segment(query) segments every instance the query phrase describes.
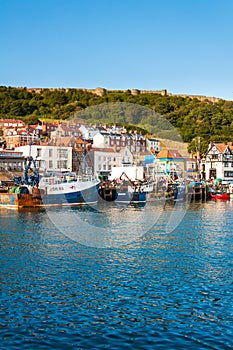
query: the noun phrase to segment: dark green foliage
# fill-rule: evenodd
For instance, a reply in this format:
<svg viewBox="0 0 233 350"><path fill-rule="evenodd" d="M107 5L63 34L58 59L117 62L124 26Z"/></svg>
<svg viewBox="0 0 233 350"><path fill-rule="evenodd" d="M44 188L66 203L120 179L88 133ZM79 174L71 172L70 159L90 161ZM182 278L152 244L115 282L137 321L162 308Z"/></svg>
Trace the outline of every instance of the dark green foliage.
<svg viewBox="0 0 233 350"><path fill-rule="evenodd" d="M33 115L28 115L30 116L26 116L22 118L21 119L28 125L32 125L41 124L40 121L37 116Z"/></svg>
<svg viewBox="0 0 233 350"><path fill-rule="evenodd" d="M132 95L130 90L124 91L110 91L106 94L102 96L98 96L92 92L81 89L62 89L56 90L42 89L40 93L30 92L25 88L21 89L1 86L0 89L0 118L20 118L26 120L30 120L32 115L36 118L67 119L74 116L78 119L83 119L88 122L103 123L118 123L126 125L130 124L145 129L159 137L171 137L172 130L169 126L169 122L175 127L185 142L189 142L192 150L195 151L192 141L195 137L201 137L201 144L206 145L210 140L221 142L231 141L233 138L233 101L227 101L221 100L217 103L213 103L207 100L203 101L196 99L185 98L177 96L164 96L152 93ZM121 107L118 102L124 102Z"/></svg>

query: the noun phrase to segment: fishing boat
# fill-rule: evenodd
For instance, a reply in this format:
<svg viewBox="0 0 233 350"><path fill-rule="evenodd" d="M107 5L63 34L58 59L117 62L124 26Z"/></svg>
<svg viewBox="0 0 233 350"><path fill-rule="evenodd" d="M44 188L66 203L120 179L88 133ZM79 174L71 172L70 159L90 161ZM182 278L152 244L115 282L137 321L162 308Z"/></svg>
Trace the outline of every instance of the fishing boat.
<svg viewBox="0 0 233 350"><path fill-rule="evenodd" d="M120 176L119 180L120 180L116 185L116 197L115 201L118 202L141 203L145 203L146 201L146 192L143 187L146 184L139 181L132 181L124 171Z"/></svg>
<svg viewBox="0 0 233 350"><path fill-rule="evenodd" d="M81 176L77 176L75 173L70 172L66 173L53 173L47 174L41 178L38 187L40 191L42 200L44 206L57 206L59 205L64 206L88 204L93 204L97 202L98 198L98 194L99 180L91 176L93 175Z"/></svg>
<svg viewBox="0 0 233 350"><path fill-rule="evenodd" d="M32 157L29 157L28 164L26 165L23 178L17 177L15 180L14 186L8 187L2 187L0 190L0 206L15 209L29 207L36 207L43 208L57 206L77 206L95 204L98 200L98 194L99 180L91 177L79 177L74 173L55 173L45 174L44 176L40 176L37 168L35 162Z"/></svg>
<svg viewBox="0 0 233 350"><path fill-rule="evenodd" d="M119 178L120 179L115 179L111 181L107 180L101 182L99 189L99 194L101 198L107 201L111 202L132 204L136 203L146 203L147 187L144 191L144 187L146 184L139 181L133 181L128 177L126 173L123 172Z"/></svg>

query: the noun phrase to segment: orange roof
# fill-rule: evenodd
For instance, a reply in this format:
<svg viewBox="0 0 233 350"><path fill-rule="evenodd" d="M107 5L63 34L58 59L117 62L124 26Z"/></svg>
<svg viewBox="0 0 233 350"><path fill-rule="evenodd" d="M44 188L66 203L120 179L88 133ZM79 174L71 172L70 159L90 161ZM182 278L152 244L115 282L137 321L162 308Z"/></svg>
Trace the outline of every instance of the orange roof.
<svg viewBox="0 0 233 350"><path fill-rule="evenodd" d="M158 153L157 158L180 158L184 159L183 158L180 153L176 150L173 150L163 149Z"/></svg>
<svg viewBox="0 0 233 350"><path fill-rule="evenodd" d="M227 145L223 143L215 143L215 145L221 153L224 153L226 149Z"/></svg>
<svg viewBox="0 0 233 350"><path fill-rule="evenodd" d="M77 144L92 144L90 142L82 140L83 139L76 139L75 142Z"/></svg>

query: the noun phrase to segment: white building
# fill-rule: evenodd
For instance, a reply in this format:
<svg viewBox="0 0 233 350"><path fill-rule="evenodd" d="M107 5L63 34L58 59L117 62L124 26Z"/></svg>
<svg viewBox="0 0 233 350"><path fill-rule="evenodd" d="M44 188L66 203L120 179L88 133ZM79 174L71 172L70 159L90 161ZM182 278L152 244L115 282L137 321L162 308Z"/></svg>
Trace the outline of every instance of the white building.
<svg viewBox="0 0 233 350"><path fill-rule="evenodd" d="M118 152L114 150L116 149L110 148L92 148L89 154L93 165L93 169L95 174L110 174L113 168L118 166L118 167L123 165L124 164L132 164L133 158L132 154L129 150L128 148L123 148Z"/></svg>
<svg viewBox="0 0 233 350"><path fill-rule="evenodd" d="M213 143L210 144L207 152L205 161L202 160L203 171L206 179L221 179L226 181L233 180L233 151L231 143L227 144L221 143Z"/></svg>
<svg viewBox="0 0 233 350"><path fill-rule="evenodd" d="M90 127L89 127L85 125L81 125L79 129L82 135L82 139L87 141L88 140L93 140L94 135L98 133L99 131L97 129Z"/></svg>
<svg viewBox="0 0 233 350"><path fill-rule="evenodd" d="M132 165L134 160L133 154L131 152L128 147L125 147L121 148L119 152L117 152L119 156L119 158L121 165Z"/></svg>
<svg viewBox="0 0 233 350"><path fill-rule="evenodd" d="M155 152L159 152L161 150L160 141L154 138L148 138L146 139L147 149L151 151L154 150Z"/></svg>
<svg viewBox="0 0 233 350"><path fill-rule="evenodd" d="M24 157L32 156L35 161L38 168L39 172L50 171L72 171L72 147L51 146L33 145L27 145L21 146L16 148L14 151L23 152Z"/></svg>
<svg viewBox="0 0 233 350"><path fill-rule="evenodd" d="M98 131L93 137L93 147L106 148L110 147L109 146L110 134L105 132L100 132Z"/></svg>

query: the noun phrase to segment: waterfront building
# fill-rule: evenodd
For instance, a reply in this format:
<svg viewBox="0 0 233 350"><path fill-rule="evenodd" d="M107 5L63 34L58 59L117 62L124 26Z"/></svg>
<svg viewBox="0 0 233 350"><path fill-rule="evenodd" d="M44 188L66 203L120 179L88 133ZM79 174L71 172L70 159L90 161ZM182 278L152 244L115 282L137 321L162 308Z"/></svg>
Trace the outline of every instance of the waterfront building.
<svg viewBox="0 0 233 350"><path fill-rule="evenodd" d="M38 168L40 173L47 171L72 171L72 147L59 146L45 145L27 145L21 146L16 148L15 150L23 153L24 157L32 156L34 159Z"/></svg>
<svg viewBox="0 0 233 350"><path fill-rule="evenodd" d="M185 165L185 173L187 178L192 179L200 179L198 178L204 179L203 174L201 174L201 169L200 160L196 157L190 156L192 157L186 157L184 158L185 162L184 167Z"/></svg>
<svg viewBox="0 0 233 350"><path fill-rule="evenodd" d="M8 150L0 150L0 164L1 180L2 178L2 174L7 174L5 173L10 172L13 176L14 174L15 173L22 173L24 168L25 156L24 158L23 152Z"/></svg>
<svg viewBox="0 0 233 350"><path fill-rule="evenodd" d="M178 151L170 149L170 150L164 148L158 153L157 158L159 161L161 170L166 174L174 178L177 178L178 176L183 177L184 175L184 159Z"/></svg>
<svg viewBox="0 0 233 350"><path fill-rule="evenodd" d="M206 179L221 179L226 181L233 180L233 149L232 144L230 141L228 144L220 143L210 143L207 151L205 159L202 160L202 170L204 173Z"/></svg>

